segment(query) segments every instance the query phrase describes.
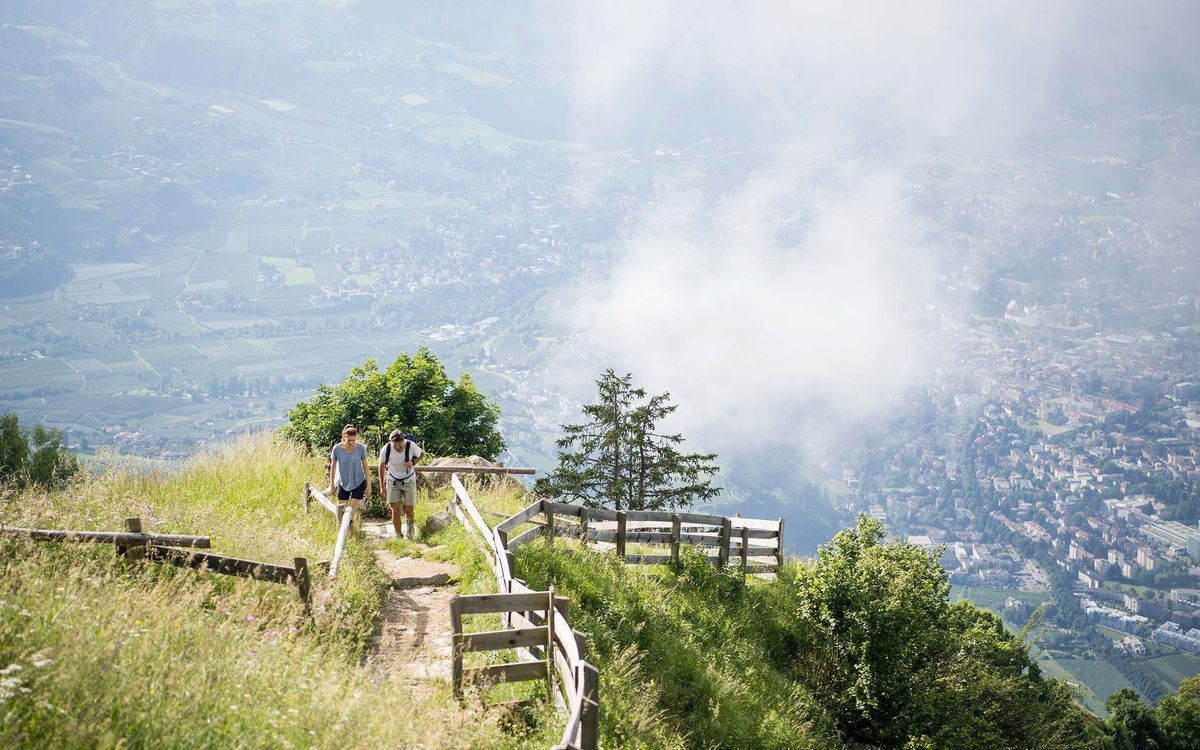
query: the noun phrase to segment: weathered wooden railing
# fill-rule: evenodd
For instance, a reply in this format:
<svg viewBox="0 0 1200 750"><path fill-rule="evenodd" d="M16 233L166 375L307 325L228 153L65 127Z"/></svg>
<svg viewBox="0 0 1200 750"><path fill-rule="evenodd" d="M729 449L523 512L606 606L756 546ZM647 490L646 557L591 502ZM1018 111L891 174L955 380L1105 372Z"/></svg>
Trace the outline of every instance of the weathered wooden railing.
<svg viewBox="0 0 1200 750"><path fill-rule="evenodd" d="M468 633L463 630L463 615L499 613L510 615L515 612L541 609L548 613L555 602L552 587L549 591L526 594L487 594L454 596L450 605L453 650L452 679L454 694L461 699L466 682L512 682L538 679L547 681L547 696L552 696L552 664L548 658L530 659L520 662L463 669L463 657L465 653L514 649L525 651L533 647L545 647L544 652L547 656L553 652L553 617L544 626Z"/></svg>
<svg viewBox="0 0 1200 750"><path fill-rule="evenodd" d="M485 636L483 643L510 643L496 648L512 648L526 660L521 666L479 674L495 680L538 678L542 670L528 665L538 661L546 664L547 677L562 690L551 692L566 703L568 718L560 743L552 750L596 750L598 743L599 688L598 672L586 659L586 638L570 627L567 617L569 602L551 592L535 592L513 575L513 556L506 543L506 538L488 526L459 476L454 473L451 478L454 495L449 509L468 529L479 536L496 572L498 594L480 598L465 598L467 603L451 603L451 615L457 637L455 644L464 650L470 639ZM461 615L471 611L500 612L507 630L483 634L462 634ZM455 650L456 686L461 679L461 652ZM546 646L535 646L532 642L542 643L544 634Z"/></svg>
<svg viewBox="0 0 1200 750"><path fill-rule="evenodd" d="M27 537L35 541L100 543L113 544L117 553L130 561L151 560L200 569L207 572L249 578L262 581L294 584L302 600L307 603L310 595L310 579L306 557L296 557L292 567L196 551L212 547L208 536L143 533L140 518L132 517L125 519L126 531L120 532L58 530L0 527L0 532Z"/></svg>
<svg viewBox="0 0 1200 750"><path fill-rule="evenodd" d="M620 511L539 500L495 526L505 548L511 552L539 536L575 538L584 544L608 545L629 564L677 564L681 545L701 548L712 564L723 567L733 563L747 573L775 572L783 563L784 519L766 520L682 512L638 511ZM665 553L628 552L630 545L666 545ZM527 523L533 525L510 539L509 534Z"/></svg>
<svg viewBox="0 0 1200 750"><path fill-rule="evenodd" d="M332 558L329 565L328 577L332 579L336 577L353 521L354 514L365 502L360 500L340 501L335 504L324 493L312 488L308 482L304 484L304 505L306 514L309 512L312 500L316 500L320 505L332 513L338 525L339 529Z"/></svg>

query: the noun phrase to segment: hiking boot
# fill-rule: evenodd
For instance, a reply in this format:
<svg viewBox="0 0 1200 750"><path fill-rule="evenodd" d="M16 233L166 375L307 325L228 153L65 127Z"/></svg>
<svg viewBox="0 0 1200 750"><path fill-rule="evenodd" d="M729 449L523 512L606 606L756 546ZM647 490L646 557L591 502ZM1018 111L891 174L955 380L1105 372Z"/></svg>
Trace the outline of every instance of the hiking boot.
<svg viewBox="0 0 1200 750"><path fill-rule="evenodd" d="M411 522L407 522L406 531L406 538L410 540L415 540L415 524Z"/></svg>

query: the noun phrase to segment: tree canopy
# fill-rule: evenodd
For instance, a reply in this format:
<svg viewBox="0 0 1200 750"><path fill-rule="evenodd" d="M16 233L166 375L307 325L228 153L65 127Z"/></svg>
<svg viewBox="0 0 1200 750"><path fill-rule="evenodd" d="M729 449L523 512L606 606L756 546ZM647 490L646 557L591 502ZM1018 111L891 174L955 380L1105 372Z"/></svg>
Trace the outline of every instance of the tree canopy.
<svg viewBox="0 0 1200 750"><path fill-rule="evenodd" d="M20 488L32 484L51 489L61 488L73 477L78 474L81 468L78 458L62 444L63 434L61 430L46 427L40 423L35 424L31 430L20 426L18 415L12 411L0 416L0 483Z"/></svg>
<svg viewBox="0 0 1200 750"><path fill-rule="evenodd" d="M1103 750L1193 750L1200 747L1200 675L1183 680L1176 694L1163 696L1153 709L1144 704L1136 692L1129 688L1122 688L1113 693L1106 702L1108 716L1103 725L1104 735Z"/></svg>
<svg viewBox="0 0 1200 750"><path fill-rule="evenodd" d="M658 423L678 409L670 401L669 392L649 397L645 389L633 387L631 373L620 377L610 368L597 380L598 400L581 408L589 422L562 426L563 436L558 440L559 462L552 474L536 482L535 491L544 496L564 498L590 506L611 506L618 510L656 510L680 507L715 497L721 490L711 484L710 479L719 469L713 464L716 454L682 453L678 447L685 441L681 434L660 433Z"/></svg>
<svg viewBox="0 0 1200 750"><path fill-rule="evenodd" d="M361 366L357 367L337 386L322 385L312 397L299 403L287 413L288 423L282 428L283 434L311 448L323 449L338 441L344 425L353 423L365 438L379 445L393 429L401 429L413 435L427 451L434 455L477 455L494 460L506 447L496 427L500 409L480 393L467 373L462 373L457 381L450 380L438 358L424 346L415 355L401 354L382 372L375 359L369 359Z"/></svg>
<svg viewBox="0 0 1200 750"><path fill-rule="evenodd" d="M1088 748L1083 711L1073 705L1065 683L1043 679L1022 641L1005 630L1000 618L967 602L949 603L950 585L936 555L914 545L886 540L884 526L874 519L860 515L856 528L842 532L820 548L816 562L797 571L797 611L804 643L799 651L803 672L813 677L811 687L848 739L884 747L939 748Z"/></svg>

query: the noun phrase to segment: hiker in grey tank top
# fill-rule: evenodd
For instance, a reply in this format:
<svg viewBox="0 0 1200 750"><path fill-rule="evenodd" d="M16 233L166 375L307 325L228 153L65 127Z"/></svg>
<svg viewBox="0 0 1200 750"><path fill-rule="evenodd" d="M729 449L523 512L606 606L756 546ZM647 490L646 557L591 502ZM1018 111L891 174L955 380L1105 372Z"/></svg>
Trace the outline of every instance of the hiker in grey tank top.
<svg viewBox="0 0 1200 750"><path fill-rule="evenodd" d="M340 501L349 501L357 507L361 505L364 495L369 499L372 491L371 485L367 480L368 467L366 446L358 442L357 429L352 425L346 425L342 432L342 441L334 445L331 451L329 467L329 487L331 492L335 490Z"/></svg>

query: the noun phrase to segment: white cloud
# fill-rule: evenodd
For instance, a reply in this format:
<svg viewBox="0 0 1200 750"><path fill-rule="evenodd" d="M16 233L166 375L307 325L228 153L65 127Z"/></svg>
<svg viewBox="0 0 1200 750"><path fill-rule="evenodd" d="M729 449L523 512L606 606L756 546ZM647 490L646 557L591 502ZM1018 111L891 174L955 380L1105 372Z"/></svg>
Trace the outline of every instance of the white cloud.
<svg viewBox="0 0 1200 750"><path fill-rule="evenodd" d="M924 382L941 354L923 316L941 255L922 233L906 201L903 177L920 145L933 138L950 151L969 152L978 139L1023 136L1077 95L1137 91L1137 82L1168 68L1195 82L1197 69L1184 32L1197 15L1185 5L1160 2L1147 12L1121 3L813 2L610 2L581 4L564 39L575 69L575 119L580 134L681 129L697 118L736 119L769 165L736 185L669 174L658 187L657 207L642 218L610 275L580 296L571 317L590 360L630 372L651 390L670 389L681 405L680 422L705 438L719 433L747 443L792 441L814 447L888 416L897 398ZM836 165L835 176L812 177L811 165Z"/></svg>
<svg viewBox="0 0 1200 750"><path fill-rule="evenodd" d="M883 173L860 177L828 198L828 205L803 226L810 207L796 203L796 182L777 176L754 179L718 204L708 216L687 200L670 202L643 222L643 231L627 248L611 277L583 294L574 312L588 351L609 359L614 367L628 370L653 390L669 389L681 405L680 424L690 429L752 446L783 439L816 441L811 431L858 424L883 412L922 376L923 344L916 334L915 316L922 314L931 261L905 211L893 176ZM799 231L804 237L795 244L788 239Z"/></svg>

